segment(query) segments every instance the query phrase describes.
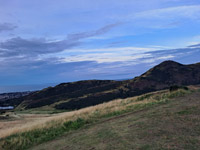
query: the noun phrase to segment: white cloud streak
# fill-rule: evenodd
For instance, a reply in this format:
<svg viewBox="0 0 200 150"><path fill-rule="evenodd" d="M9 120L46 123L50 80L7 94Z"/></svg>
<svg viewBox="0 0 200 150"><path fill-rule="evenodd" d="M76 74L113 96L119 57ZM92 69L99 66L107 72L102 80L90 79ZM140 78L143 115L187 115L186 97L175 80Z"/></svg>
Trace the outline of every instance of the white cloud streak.
<svg viewBox="0 0 200 150"><path fill-rule="evenodd" d="M195 21L199 21L200 19L200 5L191 5L187 6L180 6L172 7L157 9L150 10L132 14L126 17L126 20L129 22L135 21L135 25L150 28L156 28L160 29L167 28L173 28L181 25L189 20Z"/></svg>
<svg viewBox="0 0 200 150"><path fill-rule="evenodd" d="M50 58L54 56L55 56L62 59L60 60L63 62L72 62L91 61L95 61L98 63L109 63L118 62L135 61L142 58L147 58L152 56L149 54L145 54L146 52L150 52L158 50L158 48L151 48L133 47L122 47L120 48L116 48L88 49L77 49L67 50L63 52L58 53L53 55L52 54L46 55L40 55L41 59L44 58Z"/></svg>
<svg viewBox="0 0 200 150"><path fill-rule="evenodd" d="M190 6L183 6L173 7L158 9L156 9L148 11L141 12L131 16L134 19L146 19L144 18L149 19L154 18L161 19L172 18L181 17L193 19L197 19L200 18L200 5L194 5Z"/></svg>

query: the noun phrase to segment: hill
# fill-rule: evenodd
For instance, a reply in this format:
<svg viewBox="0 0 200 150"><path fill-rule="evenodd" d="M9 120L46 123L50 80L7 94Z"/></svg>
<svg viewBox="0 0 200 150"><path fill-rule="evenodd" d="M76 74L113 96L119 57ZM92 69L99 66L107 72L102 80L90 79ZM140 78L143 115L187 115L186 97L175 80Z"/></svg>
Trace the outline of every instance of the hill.
<svg viewBox="0 0 200 150"><path fill-rule="evenodd" d="M9 118L0 121L7 126L1 126L0 135L0 149L7 150L22 150L30 148L34 150L47 149L75 149L125 149L199 149L200 147L199 135L200 127L199 117L200 103L199 99L200 93L200 86L189 86L188 90L184 89L179 89L175 91L164 90L150 93L135 97L121 99L74 111L48 115L43 116L39 115L24 114L25 118L20 119L23 115L16 112L9 112L13 119ZM12 116L12 113L17 117ZM17 125L20 120L21 123Z"/></svg>
<svg viewBox="0 0 200 150"><path fill-rule="evenodd" d="M42 107L47 107L50 109L54 108L59 109L71 110L84 108L85 107L96 105L101 103L106 102L119 98L125 98L142 94L149 92L160 90L168 88L173 85L180 85L178 86L200 84L200 63L188 65L184 65L173 61L165 61L149 70L145 73L140 76L130 80L121 81L103 80L91 80L83 81L68 83L63 83L54 87L50 87L21 98L10 100L10 105L17 106L17 109L26 109Z"/></svg>

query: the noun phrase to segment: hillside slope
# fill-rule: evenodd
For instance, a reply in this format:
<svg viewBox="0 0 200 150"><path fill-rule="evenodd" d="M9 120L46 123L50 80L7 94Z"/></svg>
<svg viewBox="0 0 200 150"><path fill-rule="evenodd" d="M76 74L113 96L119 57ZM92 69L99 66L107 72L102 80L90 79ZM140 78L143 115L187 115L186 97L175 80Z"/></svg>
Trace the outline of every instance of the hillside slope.
<svg viewBox="0 0 200 150"><path fill-rule="evenodd" d="M191 94L184 96L176 98L166 103L150 107L145 108L140 111L127 113L116 117L111 117L111 118L102 120L96 123L73 132L66 133L64 136L60 137L55 140L42 144L31 149L32 150L41 150L45 149L52 150L56 149L59 150L69 149L78 150L100 150L104 149L115 150L128 150L132 149L149 150L158 150L162 149L175 150L181 150L185 149L196 150L200 149L200 102L199 98L200 96L200 92L196 92Z"/></svg>
<svg viewBox="0 0 200 150"><path fill-rule="evenodd" d="M96 105L101 103L110 101L117 98L124 98L138 95L149 92L154 91L160 90L168 88L172 85L194 85L200 83L200 63L189 65L183 65L173 61L166 61L154 67L145 73L140 76L130 80L122 81L100 80L93 80L83 81L68 83L64 83L57 86L48 88L31 94L22 98L11 100L10 104L17 106L20 109L38 108L37 107L47 106L51 108L72 110L76 109L80 109L86 107Z"/></svg>

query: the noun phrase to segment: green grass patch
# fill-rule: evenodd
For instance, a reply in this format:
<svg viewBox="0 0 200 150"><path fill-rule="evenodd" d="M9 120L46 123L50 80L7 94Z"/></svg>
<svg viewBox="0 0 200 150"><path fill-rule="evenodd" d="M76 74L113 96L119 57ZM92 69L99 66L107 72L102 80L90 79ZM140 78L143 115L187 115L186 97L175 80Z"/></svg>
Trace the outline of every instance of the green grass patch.
<svg viewBox="0 0 200 150"><path fill-rule="evenodd" d="M70 130L74 130L78 129L87 123L89 123L83 119L79 118L78 119L74 121L70 121L66 122L63 124L65 129L65 130L69 131Z"/></svg>
<svg viewBox="0 0 200 150"><path fill-rule="evenodd" d="M198 114L198 107L196 106L192 106L194 107L184 109L184 110L177 112L177 114L182 115L186 115L195 114L196 111Z"/></svg>
<svg viewBox="0 0 200 150"><path fill-rule="evenodd" d="M73 121L68 121L63 124L64 125L49 128L37 129L30 131L18 134L13 135L1 140L2 145L2 149L7 150L23 150L31 147L37 144L38 144L52 140L68 131L72 130L76 130L82 127L87 123L84 119L78 118L77 120Z"/></svg>
<svg viewBox="0 0 200 150"><path fill-rule="evenodd" d="M152 149L152 146L147 144L146 145L142 145L139 149L140 150L148 150Z"/></svg>
<svg viewBox="0 0 200 150"><path fill-rule="evenodd" d="M185 110L177 112L177 114L182 115L187 115L193 113L189 110Z"/></svg>

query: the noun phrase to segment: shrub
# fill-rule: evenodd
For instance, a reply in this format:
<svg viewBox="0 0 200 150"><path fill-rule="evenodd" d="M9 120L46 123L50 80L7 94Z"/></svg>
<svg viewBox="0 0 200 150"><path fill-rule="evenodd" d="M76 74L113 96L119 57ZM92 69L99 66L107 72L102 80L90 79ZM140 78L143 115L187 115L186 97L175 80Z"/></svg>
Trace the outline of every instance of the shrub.
<svg viewBox="0 0 200 150"><path fill-rule="evenodd" d="M174 86L170 86L169 90L171 91L169 92L175 91L179 89L179 86L177 85L172 85Z"/></svg>
<svg viewBox="0 0 200 150"><path fill-rule="evenodd" d="M178 89L189 90L188 87L184 86L172 85L174 86L170 86L169 90L171 91L169 92L177 91Z"/></svg>

